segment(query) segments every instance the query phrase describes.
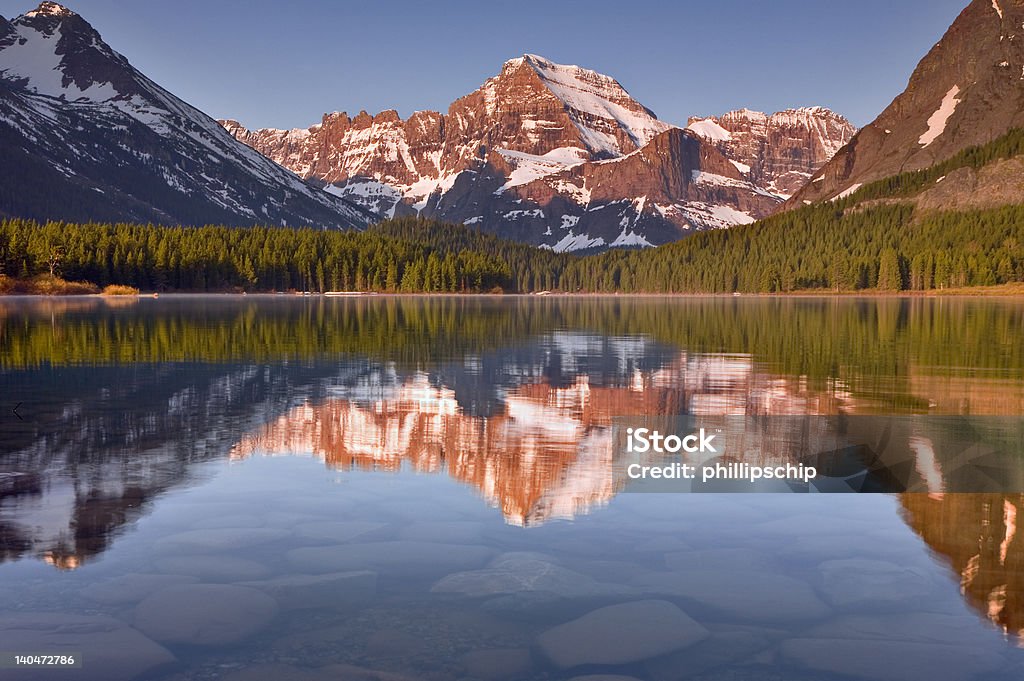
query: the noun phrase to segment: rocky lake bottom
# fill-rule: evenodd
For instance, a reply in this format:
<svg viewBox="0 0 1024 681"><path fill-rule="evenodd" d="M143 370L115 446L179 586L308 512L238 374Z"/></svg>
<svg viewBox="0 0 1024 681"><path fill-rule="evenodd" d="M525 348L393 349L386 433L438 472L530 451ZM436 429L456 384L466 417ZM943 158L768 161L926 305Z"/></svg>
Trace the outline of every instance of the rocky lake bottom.
<svg viewBox="0 0 1024 681"><path fill-rule="evenodd" d="M158 679L162 681L380 680L495 681L522 679L871 679L1015 679L1024 674L1024 651L964 603L957 578L902 521L899 501L891 496L622 495L577 520L516 528L458 484L422 473L333 473L309 458L258 458L208 465L203 482L169 495L100 559L78 570L58 573L40 562L6 565L0 585L0 640L5 648L78 652L82 668L9 678Z"/></svg>

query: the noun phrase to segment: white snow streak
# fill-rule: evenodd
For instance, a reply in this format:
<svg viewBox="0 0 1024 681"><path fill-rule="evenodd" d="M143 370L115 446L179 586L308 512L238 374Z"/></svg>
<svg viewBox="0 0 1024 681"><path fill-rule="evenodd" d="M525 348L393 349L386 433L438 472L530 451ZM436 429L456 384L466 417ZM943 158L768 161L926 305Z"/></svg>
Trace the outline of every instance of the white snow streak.
<svg viewBox="0 0 1024 681"><path fill-rule="evenodd" d="M723 142L724 141L730 141L732 137L731 133L712 119L704 119L706 120L695 121L688 126L687 129L705 138L715 141Z"/></svg>
<svg viewBox="0 0 1024 681"><path fill-rule="evenodd" d="M959 101L958 97L960 90L958 86L954 85L946 95L943 100L939 108L928 120L928 131L920 137L919 143L925 147L933 143L945 130L948 121L955 111Z"/></svg>
<svg viewBox="0 0 1024 681"><path fill-rule="evenodd" d="M837 201L852 195L864 185L861 183L856 183L832 199L830 200L833 202Z"/></svg>

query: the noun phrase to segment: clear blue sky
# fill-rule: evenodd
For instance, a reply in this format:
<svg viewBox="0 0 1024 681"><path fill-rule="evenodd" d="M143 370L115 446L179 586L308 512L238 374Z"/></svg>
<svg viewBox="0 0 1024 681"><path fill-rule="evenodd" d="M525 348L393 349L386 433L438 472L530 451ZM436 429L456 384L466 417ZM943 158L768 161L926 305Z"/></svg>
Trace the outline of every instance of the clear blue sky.
<svg viewBox="0 0 1024 681"><path fill-rule="evenodd" d="M872 120L904 87L912 70L969 0L707 0L667 2L632 0L571 2L555 0L415 2L404 0L355 2L336 0L177 0L173 1L69 0L65 4L91 22L114 48L157 82L214 117L235 117L250 127L306 127L319 121L323 112L396 109L404 116L421 109L445 110L451 101L474 90L508 59L526 53L538 53L557 62L581 64L617 78L633 96L670 123L683 124L689 115L716 114L744 106L769 112L794 106L821 105L835 109L860 126ZM36 7L34 0L0 0L0 15L10 18Z"/></svg>

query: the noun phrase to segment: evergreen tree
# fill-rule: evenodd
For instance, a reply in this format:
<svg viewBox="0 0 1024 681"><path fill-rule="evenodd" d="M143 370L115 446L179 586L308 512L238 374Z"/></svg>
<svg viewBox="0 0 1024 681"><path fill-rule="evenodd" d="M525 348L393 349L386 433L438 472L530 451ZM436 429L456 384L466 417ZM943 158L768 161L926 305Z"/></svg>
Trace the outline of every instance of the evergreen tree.
<svg viewBox="0 0 1024 681"><path fill-rule="evenodd" d="M877 283L877 289L885 291L899 291L903 289L902 275L900 269L899 257L895 250L890 248L882 252Z"/></svg>

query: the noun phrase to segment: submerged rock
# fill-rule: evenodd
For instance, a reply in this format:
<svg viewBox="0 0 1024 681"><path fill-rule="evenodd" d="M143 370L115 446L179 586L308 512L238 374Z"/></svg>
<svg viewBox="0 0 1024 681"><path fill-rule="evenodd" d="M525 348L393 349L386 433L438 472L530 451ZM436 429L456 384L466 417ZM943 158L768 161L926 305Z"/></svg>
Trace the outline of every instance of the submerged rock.
<svg viewBox="0 0 1024 681"><path fill-rule="evenodd" d="M815 620L827 616L831 611L818 597L807 583L782 575L749 571L714 571L693 570L640 576L634 584L645 593L683 597L739 621L764 623Z"/></svg>
<svg viewBox="0 0 1024 681"><path fill-rule="evenodd" d="M204 555L206 556L175 556L158 559L157 566L158 572L180 575L187 575L210 581L234 582L258 579L268 576L271 572L269 568L264 565L249 560L227 556Z"/></svg>
<svg viewBox="0 0 1024 681"><path fill-rule="evenodd" d="M354 521L318 521L296 525L295 534L301 538L316 541L339 543L350 541L364 535L385 528L386 524L374 522Z"/></svg>
<svg viewBox="0 0 1024 681"><path fill-rule="evenodd" d="M507 554L493 561L487 568L450 574L434 584L430 591L437 593L454 593L472 597L479 597L528 592L542 592L564 597L584 597L613 594L636 593L627 587L600 583L585 575L529 555Z"/></svg>
<svg viewBox="0 0 1024 681"><path fill-rule="evenodd" d="M386 541L382 542L299 548L288 552L287 558L294 567L305 572L319 574L330 572L368 569L405 574L421 574L425 572L444 572L483 566L494 552L490 549L481 546L407 541Z"/></svg>
<svg viewBox="0 0 1024 681"><path fill-rule="evenodd" d="M902 681L906 679L927 679L931 681L958 681L971 678L982 678L1002 668L1008 662L1003 656L1005 645L997 633L982 627L977 619L971 616L930 613L901 613L884 615L855 615L838 618L802 633L800 638L789 639L780 645L781 657L790 664L820 673L833 673L880 681Z"/></svg>
<svg viewBox="0 0 1024 681"><path fill-rule="evenodd" d="M163 538L157 545L160 553L176 553L184 551L229 551L286 539L290 535L286 530L265 528L237 528L199 529L173 534Z"/></svg>
<svg viewBox="0 0 1024 681"><path fill-rule="evenodd" d="M484 681L501 681L523 677L533 669L533 661L529 649L491 649L473 651L462 656L460 660L465 671L470 677Z"/></svg>
<svg viewBox="0 0 1024 681"><path fill-rule="evenodd" d="M222 677L222 681L320 681L325 678L318 670L280 664L267 664L265 665L258 665L230 673Z"/></svg>
<svg viewBox="0 0 1024 681"><path fill-rule="evenodd" d="M325 608L368 602L375 596L377 585L377 573L370 571L356 571L319 575L291 575L273 579L240 583L239 585L257 589L274 598L283 610Z"/></svg>
<svg viewBox="0 0 1024 681"><path fill-rule="evenodd" d="M156 591L167 587L198 582L197 578L183 575L153 574L127 574L122 576L102 582L91 584L82 588L79 592L83 597L96 602L111 604L137 603Z"/></svg>
<svg viewBox="0 0 1024 681"><path fill-rule="evenodd" d="M838 607L865 606L876 607L887 604L901 606L908 601L918 600L930 594L935 589L930 574L921 568L909 567L886 561L855 559L825 561L819 566L820 578L820 591L825 600Z"/></svg>
<svg viewBox="0 0 1024 681"><path fill-rule="evenodd" d="M324 667L319 670L319 679L328 679L332 681L417 681L416 677L412 677L402 674L377 670L346 664L338 664Z"/></svg>
<svg viewBox="0 0 1024 681"><path fill-rule="evenodd" d="M901 640L925 643L941 643L951 645L968 645L980 649L987 648L995 653L1002 649L1002 636L994 630L982 625L977 618L971 615L956 615L925 612L908 612L876 615L846 615L820 624L803 633L810 637L874 640Z"/></svg>
<svg viewBox="0 0 1024 681"><path fill-rule="evenodd" d="M157 641L202 646L216 646L236 643L260 631L272 621L278 612L277 601L257 589L230 585L197 584L171 587L159 591L142 601L135 609L134 620L136 626Z"/></svg>
<svg viewBox="0 0 1024 681"><path fill-rule="evenodd" d="M962 681L966 679L981 679L1003 667L1005 660L986 651L978 650L966 646L902 641L824 639L804 638L785 641L781 647L782 658L790 663L820 673L837 674L875 681L905 681L910 678L931 681Z"/></svg>
<svg viewBox="0 0 1024 681"><path fill-rule="evenodd" d="M552 663L562 669L591 664L618 665L641 661L670 653L690 646L708 636L708 631L671 602L657 600L645 600L604 607L544 632L538 639L539 648Z"/></svg>
<svg viewBox="0 0 1024 681"><path fill-rule="evenodd" d="M101 679L105 681L127 681L175 662L175 658L169 651L119 620L109 617L51 613L0 613L0 648L8 652L41 653L57 655L76 654L82 657L80 667L63 669L42 668L14 673L8 669L9 678L25 681L47 680L57 678L71 681Z"/></svg>
<svg viewBox="0 0 1024 681"><path fill-rule="evenodd" d="M782 632L750 627L731 625L718 625L711 628L710 636L691 647L647 662L646 667L651 681L677 681L695 676L704 672L744 660L770 647L774 641L782 636Z"/></svg>
<svg viewBox="0 0 1024 681"><path fill-rule="evenodd" d="M223 681L418 681L418 679L400 674L341 664L318 668L310 668L279 664L258 665L234 672L222 677Z"/></svg>
<svg viewBox="0 0 1024 681"><path fill-rule="evenodd" d="M483 525L477 522L469 521L421 521L408 524L399 534L399 539L433 542L456 543L470 543L479 541L483 533Z"/></svg>

